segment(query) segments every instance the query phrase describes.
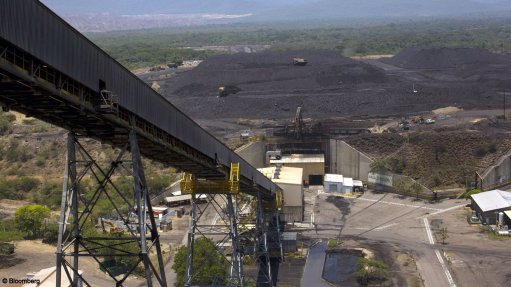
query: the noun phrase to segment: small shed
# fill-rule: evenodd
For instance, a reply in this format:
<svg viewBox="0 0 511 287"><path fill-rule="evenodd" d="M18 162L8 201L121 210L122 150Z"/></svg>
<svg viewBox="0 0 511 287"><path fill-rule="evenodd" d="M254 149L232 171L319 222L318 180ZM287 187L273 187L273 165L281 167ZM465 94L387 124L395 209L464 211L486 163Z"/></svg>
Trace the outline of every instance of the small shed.
<svg viewBox="0 0 511 287"><path fill-rule="evenodd" d="M326 174L325 173L323 186L324 192L343 192L343 184L344 178L342 175L338 174Z"/></svg>
<svg viewBox="0 0 511 287"><path fill-rule="evenodd" d="M354 183L353 178L350 178L344 177L343 182L343 193L353 193L354 187Z"/></svg>

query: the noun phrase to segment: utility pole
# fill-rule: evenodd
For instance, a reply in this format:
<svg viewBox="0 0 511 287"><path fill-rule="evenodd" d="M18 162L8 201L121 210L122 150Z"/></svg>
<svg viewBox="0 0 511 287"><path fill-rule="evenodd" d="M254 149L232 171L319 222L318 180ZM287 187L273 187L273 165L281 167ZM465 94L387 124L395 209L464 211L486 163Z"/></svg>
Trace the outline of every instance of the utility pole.
<svg viewBox="0 0 511 287"><path fill-rule="evenodd" d="M506 119L506 96L507 90L505 90L503 96L504 100L503 101L503 114L504 112L503 116L504 120Z"/></svg>

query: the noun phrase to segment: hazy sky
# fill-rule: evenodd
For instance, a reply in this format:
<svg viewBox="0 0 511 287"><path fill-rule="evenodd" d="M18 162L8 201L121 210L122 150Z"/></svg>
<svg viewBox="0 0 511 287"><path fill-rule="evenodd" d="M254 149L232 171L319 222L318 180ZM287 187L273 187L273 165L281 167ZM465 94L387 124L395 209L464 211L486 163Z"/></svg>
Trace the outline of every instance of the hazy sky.
<svg viewBox="0 0 511 287"><path fill-rule="evenodd" d="M323 18L390 17L405 17L412 18L418 16L428 17L470 15L500 13L505 15L503 11L511 11L511 0L40 0L59 14L75 14L109 12L119 14L139 15L144 14L192 14L203 13L239 14L252 13L254 18L264 19L311 18L319 19Z"/></svg>

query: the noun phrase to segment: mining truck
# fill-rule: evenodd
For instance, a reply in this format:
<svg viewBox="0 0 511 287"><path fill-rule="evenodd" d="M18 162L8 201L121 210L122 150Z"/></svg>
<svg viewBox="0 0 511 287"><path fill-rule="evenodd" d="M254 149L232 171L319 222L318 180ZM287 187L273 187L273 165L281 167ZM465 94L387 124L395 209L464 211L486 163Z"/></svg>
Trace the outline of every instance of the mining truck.
<svg viewBox="0 0 511 287"><path fill-rule="evenodd" d="M302 58L293 58L293 64L296 66L304 66L308 63L307 60L306 60Z"/></svg>
<svg viewBox="0 0 511 287"><path fill-rule="evenodd" d="M229 95L230 94L235 94L240 91L241 91L241 89L235 86L220 86L218 89L218 97L225 97Z"/></svg>

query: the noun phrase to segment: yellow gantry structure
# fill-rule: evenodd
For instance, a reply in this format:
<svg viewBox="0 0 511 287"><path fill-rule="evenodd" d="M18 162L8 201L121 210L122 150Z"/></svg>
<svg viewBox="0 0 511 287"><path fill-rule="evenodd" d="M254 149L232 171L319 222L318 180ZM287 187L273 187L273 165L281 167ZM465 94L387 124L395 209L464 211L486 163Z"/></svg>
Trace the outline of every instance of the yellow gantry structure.
<svg viewBox="0 0 511 287"><path fill-rule="evenodd" d="M239 192L240 167L239 163L231 163L230 174L228 180L201 180L193 179L192 174L188 173L184 173L180 184L182 194L193 194L197 193L204 194L238 194Z"/></svg>
<svg viewBox="0 0 511 287"><path fill-rule="evenodd" d="M188 173L184 173L180 185L182 194L238 194L239 192L240 167L239 163L231 163L230 174L228 180L201 180L193 179L192 174ZM282 207L283 197L282 191L276 191L276 206L279 210Z"/></svg>

